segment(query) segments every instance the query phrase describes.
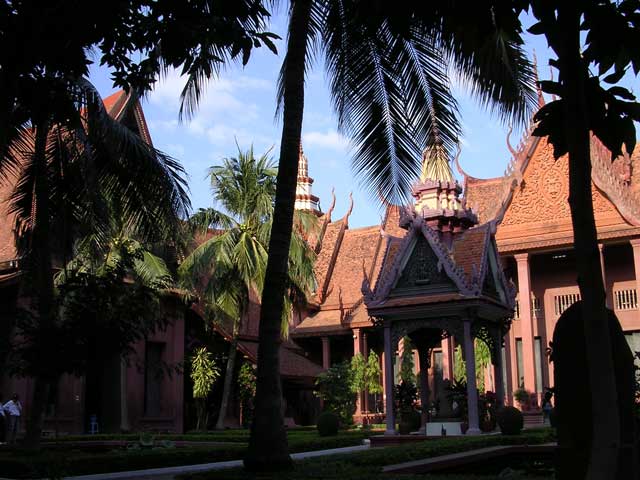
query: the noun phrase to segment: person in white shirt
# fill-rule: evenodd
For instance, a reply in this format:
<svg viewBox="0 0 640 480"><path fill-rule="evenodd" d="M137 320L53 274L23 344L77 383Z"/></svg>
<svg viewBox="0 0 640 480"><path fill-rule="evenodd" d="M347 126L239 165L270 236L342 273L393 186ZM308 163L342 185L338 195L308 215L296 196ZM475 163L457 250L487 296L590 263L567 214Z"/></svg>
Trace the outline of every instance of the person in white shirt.
<svg viewBox="0 0 640 480"><path fill-rule="evenodd" d="M4 404L3 408L7 427L6 441L11 445L15 444L17 433L18 431L20 418L22 414L22 406L19 400L18 394L14 394L11 400Z"/></svg>

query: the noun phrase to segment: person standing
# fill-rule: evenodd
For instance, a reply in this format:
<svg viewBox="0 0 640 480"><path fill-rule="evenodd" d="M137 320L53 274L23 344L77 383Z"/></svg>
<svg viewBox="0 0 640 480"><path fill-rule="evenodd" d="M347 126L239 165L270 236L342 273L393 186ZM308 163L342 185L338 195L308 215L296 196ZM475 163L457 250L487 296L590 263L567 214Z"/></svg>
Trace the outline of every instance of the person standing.
<svg viewBox="0 0 640 480"><path fill-rule="evenodd" d="M6 441L11 445L15 445L16 438L19 427L19 421L22 414L22 406L19 400L18 394L14 394L11 400L6 403L3 407L7 429Z"/></svg>

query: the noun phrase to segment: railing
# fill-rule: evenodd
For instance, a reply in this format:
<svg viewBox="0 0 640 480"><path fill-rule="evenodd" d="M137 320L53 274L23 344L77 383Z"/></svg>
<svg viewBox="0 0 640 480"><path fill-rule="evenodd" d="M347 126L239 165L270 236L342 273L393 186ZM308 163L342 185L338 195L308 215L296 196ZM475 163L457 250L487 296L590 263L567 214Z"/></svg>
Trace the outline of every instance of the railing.
<svg viewBox="0 0 640 480"><path fill-rule="evenodd" d="M532 305L531 312L532 318L543 318L544 314L542 299L538 298L532 296ZM520 318L520 304L519 299L516 299L514 316L515 320Z"/></svg>
<svg viewBox="0 0 640 480"><path fill-rule="evenodd" d="M637 293L636 289L633 288L631 289L618 290L614 291L614 309L623 311L626 310L638 310L638 302Z"/></svg>
<svg viewBox="0 0 640 480"><path fill-rule="evenodd" d="M559 316L565 311L572 305L581 299L580 293L568 293L570 294L554 295L554 312L556 316Z"/></svg>

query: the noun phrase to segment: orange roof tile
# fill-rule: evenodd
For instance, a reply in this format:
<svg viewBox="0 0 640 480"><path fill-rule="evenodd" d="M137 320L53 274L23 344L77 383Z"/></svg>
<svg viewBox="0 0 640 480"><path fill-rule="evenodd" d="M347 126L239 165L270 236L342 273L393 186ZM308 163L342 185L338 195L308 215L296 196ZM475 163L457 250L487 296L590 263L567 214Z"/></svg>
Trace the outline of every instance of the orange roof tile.
<svg viewBox="0 0 640 480"><path fill-rule="evenodd" d="M314 378L322 372L322 368L304 356L296 352L288 346L283 344L280 350L280 372L283 377L301 377ZM258 342L239 341L239 349L249 357L251 361L255 363L257 359Z"/></svg>

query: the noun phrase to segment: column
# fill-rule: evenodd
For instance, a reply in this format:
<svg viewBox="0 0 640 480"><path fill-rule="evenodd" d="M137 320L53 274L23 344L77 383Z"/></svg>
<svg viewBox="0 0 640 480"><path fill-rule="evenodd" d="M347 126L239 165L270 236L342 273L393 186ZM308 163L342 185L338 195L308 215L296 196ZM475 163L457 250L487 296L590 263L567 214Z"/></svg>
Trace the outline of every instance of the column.
<svg viewBox="0 0 640 480"><path fill-rule="evenodd" d="M481 433L479 426L478 396L475 372L475 357L474 342L471 331L471 323L470 319L464 319L464 336L465 358L467 382L468 423L467 435L477 435Z"/></svg>
<svg viewBox="0 0 640 480"><path fill-rule="evenodd" d="M633 250L633 255L635 276L636 282L636 292L640 301L640 238L630 240L631 245ZM637 310L640 312L640 309Z"/></svg>
<svg viewBox="0 0 640 480"><path fill-rule="evenodd" d="M494 336L494 340L495 344L494 347L496 359L493 365L494 373L495 390L497 407L502 407L505 403L505 391L503 377L504 368L502 354L502 335L499 330Z"/></svg>
<svg viewBox="0 0 640 480"><path fill-rule="evenodd" d="M528 257L528 253L522 253L514 256L517 263L518 281L518 291L520 306L520 315L522 342L523 351L524 383L525 389L531 392L536 392L535 364L534 349L534 335L531 300L531 284Z"/></svg>
<svg viewBox="0 0 640 480"><path fill-rule="evenodd" d="M356 329L352 329L353 335L353 357L361 353L361 337L359 328L354 328ZM355 417L357 417L357 421L361 421L362 409L362 392L358 392L356 395L356 406Z"/></svg>
<svg viewBox="0 0 640 480"><path fill-rule="evenodd" d="M443 369L443 380L447 379L452 382L453 378L453 337L443 338L441 342Z"/></svg>
<svg viewBox="0 0 640 480"><path fill-rule="evenodd" d="M330 353L330 341L329 337L325 336L321 337L322 343L322 359L323 369L325 370L329 369L331 364Z"/></svg>
<svg viewBox="0 0 640 480"><path fill-rule="evenodd" d="M419 375L420 397L422 408L420 433L426 434L426 425L428 420L429 402L429 394L428 372L430 365L430 361L431 349L423 344L415 343L418 350L419 369L420 369Z"/></svg>
<svg viewBox="0 0 640 480"><path fill-rule="evenodd" d="M385 325L384 330L384 366L385 388L385 402L386 428L385 435L395 435L394 391L393 359L394 353L392 348L391 329L391 325Z"/></svg>

